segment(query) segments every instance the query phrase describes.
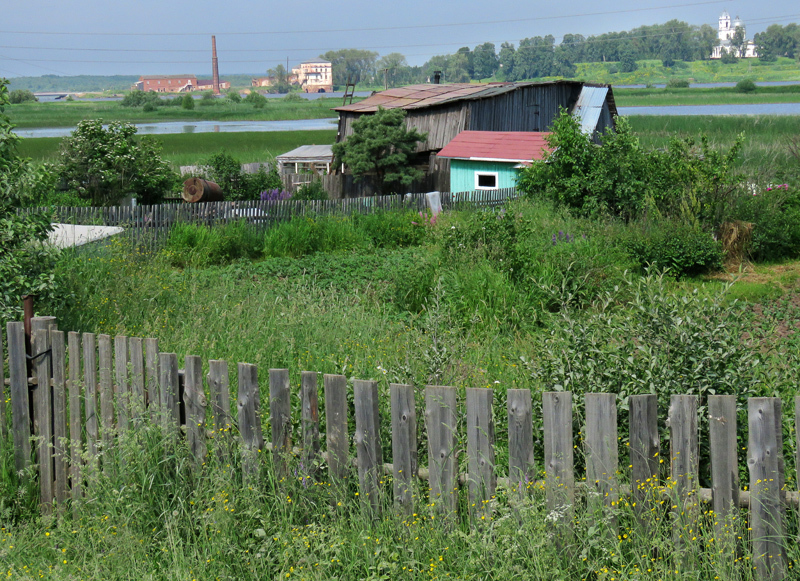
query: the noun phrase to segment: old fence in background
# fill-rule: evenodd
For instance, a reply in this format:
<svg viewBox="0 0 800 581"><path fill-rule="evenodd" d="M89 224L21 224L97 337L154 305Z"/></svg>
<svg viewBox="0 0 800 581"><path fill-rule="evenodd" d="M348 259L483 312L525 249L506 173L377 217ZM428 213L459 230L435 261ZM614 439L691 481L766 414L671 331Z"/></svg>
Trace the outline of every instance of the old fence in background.
<svg viewBox="0 0 800 581"><path fill-rule="evenodd" d="M314 201L283 200L277 201L253 201L164 204L148 206L74 207L28 208L18 210L23 214L43 211L51 214L53 222L62 224L116 226L124 228L124 236L140 248L153 250L158 248L167 238L172 227L180 223L201 224L211 226L244 221L259 230L265 230L276 223L300 216L318 216L368 214L380 211L407 209L414 211L427 211L426 194L393 195ZM518 196L516 188L455 193L441 192L442 208L449 209L473 207L486 208L498 206Z"/></svg>
<svg viewBox="0 0 800 581"><path fill-rule="evenodd" d="M637 522L645 534L655 534L655 518L665 501L677 544L688 543L687 531L696 530L701 502L712 505L718 549L728 539L734 547L739 508L749 508L750 547L757 579L785 579L788 573L786 547L795 542L787 534L787 510L797 510L800 494L786 490L780 398L749 398L747 460L750 490L739 490L736 396L710 396L708 402L712 489L699 488L698 396L673 394L669 411L669 463L661 459L656 394L629 397L629 458L619 458L616 394L586 394L582 436L586 484L576 484L572 393L549 392L542 394L545 481L535 483L531 390L507 390L508 467L496 466L492 389L465 389L465 415L459 411L459 392L455 387L425 386L423 420L427 435L428 467L418 466L417 411L414 385L390 384L390 406L380 403L377 381L353 381L354 434L349 431L348 380L342 375L324 375L321 393L316 372L303 372L300 387L301 413L299 434L292 434L291 386L287 369L270 369L264 407L256 366L240 362L237 367L238 385L231 388L227 361L209 360L206 378L200 357L186 356L184 370L179 370L177 354L160 352L157 339L60 332L53 317L33 318L31 356L27 359L23 323L7 324L8 381L0 381L0 435L13 440L15 468L38 467L41 510L48 512L82 502L88 458L100 457L100 470L104 451L113 450L118 437L143 422L181 423L186 445L200 465L222 437L242 449L242 470L253 470L259 460L255 450L272 450L274 470L286 473L291 456L299 456L305 466L317 465L324 458L330 481L346 480L354 463L357 468L360 501L368 512L378 513L392 501L397 510L412 513L423 503L433 502L445 521L457 515L460 486L467 487L469 519L491 514L497 483L507 486L510 494L524 495L531 484L545 487L547 504L559 536L569 536L578 491L584 491L590 514L605 519L605 528L616 538L616 508L622 495L629 495ZM383 456L380 421L391 421L391 464ZM320 442L320 397L324 397L325 443ZM10 389L10 427L6 421L4 387ZM800 434L800 395L795 398L796 434ZM383 474L393 475L391 492L382 485ZM419 494L419 479L427 480L428 495ZM390 409L390 418L382 418L379 409ZM261 427L264 416L269 416L269 426Z"/></svg>

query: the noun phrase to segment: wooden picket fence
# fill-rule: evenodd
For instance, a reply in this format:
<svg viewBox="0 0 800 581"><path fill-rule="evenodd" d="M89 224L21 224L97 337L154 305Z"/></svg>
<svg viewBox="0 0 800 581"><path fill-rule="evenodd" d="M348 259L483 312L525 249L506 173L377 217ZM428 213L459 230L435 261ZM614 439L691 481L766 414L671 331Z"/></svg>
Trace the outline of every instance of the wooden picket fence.
<svg viewBox="0 0 800 581"><path fill-rule="evenodd" d="M52 216L51 221L64 224L115 226L124 228L124 236L142 250L156 250L166 241L172 228L179 222L212 226L244 221L259 231L264 231L273 225L296 217L365 214L383 211L406 209L414 211L427 211L428 204L424 193L413 194L378 196L317 201L290 200L188 203L133 206L24 208L17 211L22 215L34 212L45 212ZM515 187L503 189L453 193L441 192L442 209L454 209L471 207L488 208L499 206L519 196Z"/></svg>
<svg viewBox="0 0 800 581"><path fill-rule="evenodd" d="M787 511L798 509L799 492L786 490L780 398L750 398L748 406L748 447L749 489L739 490L736 396L710 396L707 400L712 488L700 488L698 396L672 395L669 413L669 459L662 459L656 394L629 397L629 458L619 459L616 394L585 394L582 434L586 484L575 473L572 394L566 391L542 393L545 481L535 483L532 393L524 388L507 390L508 469L496 465L492 388L468 388L465 392L466 422L459 413L459 390L450 386L424 387L424 421L427 435L428 467L418 466L417 411L414 385L389 384L392 463L383 458L378 382L371 380L353 380L354 434L349 431L348 379L341 375L324 375L325 446L320 442L318 373L302 371L300 388L301 414L298 446L293 446L291 392L288 369L269 369L268 406L262 406L257 366L239 362L236 406L232 406L228 362L210 359L206 378L202 377L203 362L196 356L185 356L185 370L179 370L177 354L160 352L157 339L58 332L53 316L32 319L30 357L26 353L23 323L7 324L8 381L0 381L0 435L12 438L16 470L38 469L41 510L47 512L81 504L86 460L113 448L118 437L143 422L180 423L189 450L200 466L208 453L207 428L225 431L242 449L242 471L258 468L256 450L272 451L274 470L286 473L291 456L299 456L306 467L325 463L330 481L346 480L353 463L357 468L360 497L366 511L378 514L391 498L397 510L413 513L423 500L416 481L427 480L429 497L446 521L458 513L459 488L466 485L471 519L491 512L498 483L523 496L531 484L545 488L547 506L559 537L569 536L578 492L584 493L591 514L608 514L606 525L616 539L616 508L621 497L629 494L638 525L656 530L652 515L667 494L676 542L682 543L680 533L697 527L702 502L713 507L718 546L735 534L729 524L738 518L740 508L749 508L750 546L757 579L782 580L788 576L786 547L795 542L787 534ZM467 473L459 474L459 426L465 426ZM10 388L11 426L6 426L5 385ZM794 398L796 434L800 435L800 398ZM392 494L381 485L383 474L392 474ZM269 415L270 426L261 428L264 415Z"/></svg>

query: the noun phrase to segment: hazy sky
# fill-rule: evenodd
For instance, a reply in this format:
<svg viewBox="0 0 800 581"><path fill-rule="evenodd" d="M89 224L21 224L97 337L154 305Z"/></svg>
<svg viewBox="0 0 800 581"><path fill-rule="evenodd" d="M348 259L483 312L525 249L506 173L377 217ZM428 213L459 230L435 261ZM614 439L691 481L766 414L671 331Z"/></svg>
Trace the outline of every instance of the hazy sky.
<svg viewBox="0 0 800 581"><path fill-rule="evenodd" d="M135 2L106 0L0 0L0 76L59 74L64 75L210 74L210 34L216 34L221 76L237 73L260 74L280 63L292 65L334 49L355 48L372 50L384 55L393 52L403 53L411 65L420 65L434 55L451 53L463 45L471 47L484 42L518 42L521 38L551 34L559 41L564 33L595 34L680 19L694 25L709 24L715 27L723 9L744 20L749 38L774 23L800 22L800 4L795 0L736 1L620 0L613 2L574 0L570 2L503 0L463 0L456 2L421 0L325 2L318 0L247 2L240 0L139 0Z"/></svg>

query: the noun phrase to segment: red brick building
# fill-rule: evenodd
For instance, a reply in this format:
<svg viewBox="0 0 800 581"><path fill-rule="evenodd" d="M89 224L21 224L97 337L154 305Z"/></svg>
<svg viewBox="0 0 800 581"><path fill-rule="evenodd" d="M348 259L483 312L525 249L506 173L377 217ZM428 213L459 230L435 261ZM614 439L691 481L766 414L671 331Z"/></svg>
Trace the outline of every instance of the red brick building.
<svg viewBox="0 0 800 581"><path fill-rule="evenodd" d="M144 91L153 91L163 93L168 93L187 92L197 90L198 82L195 75L154 75L150 76L140 76L139 80L133 88Z"/></svg>

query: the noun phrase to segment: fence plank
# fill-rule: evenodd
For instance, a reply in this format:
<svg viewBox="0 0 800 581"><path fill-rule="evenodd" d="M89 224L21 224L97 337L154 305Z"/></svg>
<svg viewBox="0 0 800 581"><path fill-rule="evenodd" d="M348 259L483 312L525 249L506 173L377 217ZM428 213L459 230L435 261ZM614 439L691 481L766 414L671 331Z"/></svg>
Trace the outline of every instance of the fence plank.
<svg viewBox="0 0 800 581"><path fill-rule="evenodd" d="M9 394L11 398L12 416L12 430L14 446L14 454L15 468L17 472L25 470L30 466L31 456L31 445L30 441L31 427L29 389L28 389L24 326L23 322L8 322L7 327L9 362L9 378L10 384Z"/></svg>
<svg viewBox="0 0 800 581"><path fill-rule="evenodd" d="M758 579L774 581L786 579L786 556L784 548L787 540L781 505L780 468L779 461L782 451L779 445L780 439L778 435L780 428L781 403L779 398L750 398L748 402L749 431L748 460L750 475L750 521L753 550L753 559Z"/></svg>
<svg viewBox="0 0 800 581"><path fill-rule="evenodd" d="M288 473L288 456L291 452L292 447L291 432L291 404L290 399L291 395L288 369L269 369L270 415L273 452L273 460L278 474L285 477Z"/></svg>
<svg viewBox="0 0 800 581"><path fill-rule="evenodd" d="M85 410L87 442L87 451L92 461L88 466L92 467L97 456L97 445L99 438L99 424L97 410L97 401L98 383L96 338L94 333L84 333L82 337L85 399Z"/></svg>
<svg viewBox="0 0 800 581"><path fill-rule="evenodd" d="M644 539L654 531L656 514L654 508L658 501L658 489L660 482L660 441L658 429L657 395L653 394L629 396L630 452L632 502L640 534Z"/></svg>
<svg viewBox="0 0 800 581"><path fill-rule="evenodd" d="M585 437L585 444L587 483L589 487L596 494L589 494L587 501L590 517L595 523L599 523L598 517L601 517L612 540L616 540L618 532L615 512L619 502L618 471L618 441L616 395L605 393L591 393L585 395L586 430Z"/></svg>
<svg viewBox="0 0 800 581"><path fill-rule="evenodd" d="M381 488L380 483L383 460L380 439L380 426L377 381L354 380L354 401L356 428L354 440L356 446L361 503L373 517L381 513Z"/></svg>
<svg viewBox="0 0 800 581"><path fill-rule="evenodd" d="M264 447L260 413L260 399L257 370L255 365L244 363L238 363L238 398L237 402L239 429L245 451L243 455L243 470L247 473L253 473L257 471L259 455Z"/></svg>
<svg viewBox="0 0 800 581"><path fill-rule="evenodd" d="M413 514L416 485L415 481L418 470L418 459L414 389L412 385L398 384L390 384L391 411L392 421L392 448L394 503L399 511L406 514Z"/></svg>
<svg viewBox="0 0 800 581"><path fill-rule="evenodd" d="M227 362L223 360L209 360L209 366L208 381L213 423L212 430L216 444L217 458L221 461L230 456L230 449L232 418L231 419L230 402L229 375Z"/></svg>
<svg viewBox="0 0 800 581"><path fill-rule="evenodd" d="M129 428L130 408L129 363L127 336L117 335L114 340L115 362L115 376L114 391L117 413L117 426L120 433L126 432Z"/></svg>
<svg viewBox="0 0 800 581"><path fill-rule="evenodd" d="M129 342L130 366L130 389L129 404L131 417L136 425L144 415L145 411L145 366L143 348L143 339L138 337L130 337Z"/></svg>
<svg viewBox="0 0 800 581"><path fill-rule="evenodd" d="M180 424L179 408L178 404L179 376L177 357L176 353L159 353L159 380L162 422L164 430L176 429Z"/></svg>
<svg viewBox="0 0 800 581"><path fill-rule="evenodd" d="M110 335L101 334L97 337L99 360L99 388L100 410L100 424L104 458L103 469L107 469L109 462L106 458L112 446L114 434L114 407L112 377L112 347Z"/></svg>
<svg viewBox="0 0 800 581"><path fill-rule="evenodd" d="M427 386L425 391L426 409L425 414L429 448L429 482L431 503L447 516L455 515L458 497L457 467L457 394L455 388L443 386Z"/></svg>
<svg viewBox="0 0 800 581"><path fill-rule="evenodd" d="M713 395L708 397L710 452L712 480L712 494L714 517L715 538L718 545L725 548L727 553L736 545L736 529L739 511L739 481L737 447L737 415L735 395Z"/></svg>
<svg viewBox="0 0 800 581"><path fill-rule="evenodd" d="M495 460L494 447L495 441L494 424L492 416L493 390L485 388L466 388L466 395L468 470L468 487L470 514L475 518L487 518L491 513L493 500L496 488Z"/></svg>
<svg viewBox="0 0 800 581"><path fill-rule="evenodd" d="M334 479L344 479L348 474L348 460L349 442L347 425L348 421L347 396L347 387L346 378L342 375L325 374L324 379L325 406L326 420L326 439L328 456L327 460L329 468L330 477Z"/></svg>
<svg viewBox="0 0 800 581"><path fill-rule="evenodd" d="M695 545L685 542L696 530L699 511L697 494L699 487L698 481L699 465L698 426L698 397L694 395L671 395L668 421L670 430L670 475L672 487L672 502L671 513L673 524L673 538L679 561L684 558L684 564L689 561L688 550L696 550Z"/></svg>
<svg viewBox="0 0 800 581"><path fill-rule="evenodd" d="M534 463L532 417L532 397L529 389L508 389L507 394L509 458L509 483L520 493L526 492L534 479Z"/></svg>
<svg viewBox="0 0 800 581"><path fill-rule="evenodd" d="M184 399L186 410L186 434L188 447L198 465L205 462L207 451L205 438L206 408L207 402L203 387L202 368L202 359L197 356L185 356L185 370Z"/></svg>
<svg viewBox="0 0 800 581"><path fill-rule="evenodd" d="M82 428L81 381L81 355L80 334L75 332L68 332L69 374L68 388L69 396L70 431L69 439L70 443L70 464L71 496L73 504L73 517L77 519L77 504L83 495L81 476L83 446L81 429Z"/></svg>
<svg viewBox="0 0 800 581"><path fill-rule="evenodd" d="M49 348L49 332L46 327L32 330L33 336L32 349L37 383L34 393L34 411L33 416L34 434L37 439L37 461L39 468L40 490L40 504L44 514L51 512L54 495L54 482L52 448L53 435L52 430L52 404L50 383L51 375L51 357L47 352Z"/></svg>
<svg viewBox="0 0 800 581"><path fill-rule="evenodd" d="M145 338L145 366L146 372L147 402L151 422L156 423L158 420L159 410L162 409L162 403L160 399L159 386L159 360L158 339L154 338Z"/></svg>
<svg viewBox="0 0 800 581"><path fill-rule="evenodd" d="M54 496L59 512L63 512L68 495L68 466L66 442L68 437L66 413L67 409L66 390L66 350L64 332L55 330L51 332L52 374L53 381L52 398L53 434L54 480Z"/></svg>
<svg viewBox="0 0 800 581"><path fill-rule="evenodd" d="M317 373L304 371L301 375L301 385L302 433L303 445L302 462L307 474L315 471L319 463L320 444L319 437L319 411L317 377Z"/></svg>
<svg viewBox="0 0 800 581"><path fill-rule="evenodd" d="M559 540L559 544L565 542L570 535L574 509L574 472L572 416L572 393L565 392L543 392L543 417L546 479L545 483L547 508L549 513L555 516Z"/></svg>

